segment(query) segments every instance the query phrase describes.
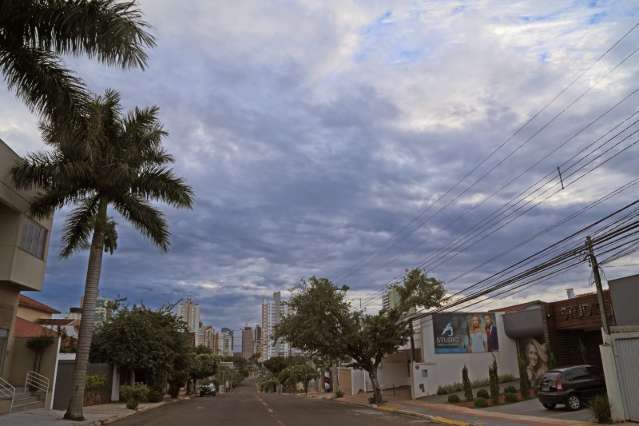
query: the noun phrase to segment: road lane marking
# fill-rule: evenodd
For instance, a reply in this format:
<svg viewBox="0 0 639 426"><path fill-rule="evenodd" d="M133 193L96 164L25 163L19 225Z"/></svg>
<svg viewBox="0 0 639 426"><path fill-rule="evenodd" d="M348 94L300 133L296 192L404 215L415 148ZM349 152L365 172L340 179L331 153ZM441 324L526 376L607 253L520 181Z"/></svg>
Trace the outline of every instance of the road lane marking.
<svg viewBox="0 0 639 426"><path fill-rule="evenodd" d="M280 426L286 426L286 424L282 422L279 418L275 413L273 409L269 406L267 402L262 399L259 395L256 395L256 397L261 404L265 407L270 415L276 423Z"/></svg>

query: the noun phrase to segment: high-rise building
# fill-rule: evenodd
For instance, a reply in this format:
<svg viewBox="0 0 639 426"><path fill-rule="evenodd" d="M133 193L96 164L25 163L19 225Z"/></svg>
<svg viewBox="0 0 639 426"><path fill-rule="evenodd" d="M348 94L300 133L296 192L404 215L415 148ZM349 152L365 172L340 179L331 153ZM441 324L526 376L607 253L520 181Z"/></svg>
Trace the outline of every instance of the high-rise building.
<svg viewBox="0 0 639 426"><path fill-rule="evenodd" d="M254 354L261 353L261 339L262 331L261 333L262 327L258 324L256 324L254 329L253 332L253 350Z"/></svg>
<svg viewBox="0 0 639 426"><path fill-rule="evenodd" d="M391 288L383 295L382 300L382 307L387 310L398 307L401 301L400 293L395 288Z"/></svg>
<svg viewBox="0 0 639 426"><path fill-rule="evenodd" d="M249 359L254 353L254 338L253 329L249 326L247 326L242 329L242 357L245 359Z"/></svg>
<svg viewBox="0 0 639 426"><path fill-rule="evenodd" d="M261 360L267 360L275 356L289 357L291 353L289 344L285 341L281 339L275 341L273 337L275 329L282 319L288 312L288 306L281 301L281 292L274 292L273 297L271 302L264 302L262 305L261 320L262 318L261 337Z"/></svg>
<svg viewBox="0 0 639 426"><path fill-rule="evenodd" d="M233 341L233 331L228 328L222 328L220 337L221 349L220 354L223 356L233 356L233 348L234 350Z"/></svg>
<svg viewBox="0 0 639 426"><path fill-rule="evenodd" d="M192 298L188 298L181 303L178 310L178 314L186 324L189 332L193 333L197 333L200 327L200 308L198 304L193 303Z"/></svg>
<svg viewBox="0 0 639 426"><path fill-rule="evenodd" d="M199 345L205 346L214 353L215 353L217 349L215 345L216 341L215 340L215 329L211 326L207 325L200 328L198 332L198 338L197 338Z"/></svg>

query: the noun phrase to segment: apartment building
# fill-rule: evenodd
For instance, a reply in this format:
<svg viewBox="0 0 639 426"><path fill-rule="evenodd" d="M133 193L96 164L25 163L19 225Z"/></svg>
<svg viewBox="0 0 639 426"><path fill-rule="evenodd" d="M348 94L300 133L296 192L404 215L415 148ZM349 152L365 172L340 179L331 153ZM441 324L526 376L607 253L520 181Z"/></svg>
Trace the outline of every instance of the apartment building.
<svg viewBox="0 0 639 426"><path fill-rule="evenodd" d="M0 139L0 376L8 378L14 335L13 337L20 291L41 291L43 283L52 218L33 218L29 212L30 204L36 195L35 191L16 190L10 174L11 169L21 158Z"/></svg>
<svg viewBox="0 0 639 426"><path fill-rule="evenodd" d="M280 322L281 318L285 316L288 312L288 306L282 300L280 292L274 292L271 301L263 303L261 307L261 336L260 359L264 361L276 356L288 357L292 355L292 352L299 355L300 351L292 351L288 343L281 339L276 341L273 337L277 326Z"/></svg>

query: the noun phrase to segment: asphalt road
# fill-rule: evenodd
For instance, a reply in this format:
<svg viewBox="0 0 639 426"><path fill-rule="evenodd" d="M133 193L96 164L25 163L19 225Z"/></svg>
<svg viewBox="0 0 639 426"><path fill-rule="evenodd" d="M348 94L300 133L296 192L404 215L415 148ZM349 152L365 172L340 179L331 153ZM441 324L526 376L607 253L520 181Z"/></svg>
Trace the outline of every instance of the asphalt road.
<svg viewBox="0 0 639 426"><path fill-rule="evenodd" d="M255 387L251 382L227 394L220 394L215 397L197 398L167 405L131 416L113 424L119 426L159 425L166 426L208 425L225 426L334 426L338 425L363 426L426 425L430 423L425 420L381 412L363 407L352 406L332 401L312 400L285 395L265 394L257 394Z"/></svg>

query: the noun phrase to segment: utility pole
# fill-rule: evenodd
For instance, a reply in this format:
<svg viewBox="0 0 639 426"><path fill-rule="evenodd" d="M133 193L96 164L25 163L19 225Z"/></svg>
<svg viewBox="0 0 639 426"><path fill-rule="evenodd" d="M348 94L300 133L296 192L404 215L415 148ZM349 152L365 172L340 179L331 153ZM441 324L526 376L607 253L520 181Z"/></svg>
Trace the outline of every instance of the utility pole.
<svg viewBox="0 0 639 426"><path fill-rule="evenodd" d="M586 248L588 251L588 255L593 272L597 292L597 296L602 326L606 335L609 335L610 333L607 314L604 301L603 292L599 270L599 266L593 250L591 237L587 235L586 240Z"/></svg>

